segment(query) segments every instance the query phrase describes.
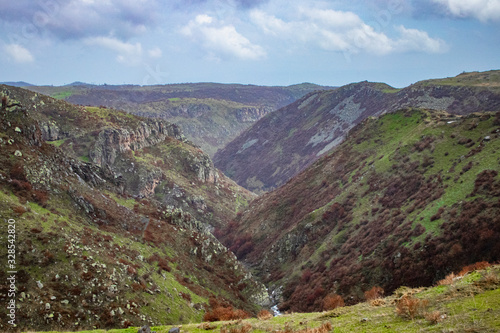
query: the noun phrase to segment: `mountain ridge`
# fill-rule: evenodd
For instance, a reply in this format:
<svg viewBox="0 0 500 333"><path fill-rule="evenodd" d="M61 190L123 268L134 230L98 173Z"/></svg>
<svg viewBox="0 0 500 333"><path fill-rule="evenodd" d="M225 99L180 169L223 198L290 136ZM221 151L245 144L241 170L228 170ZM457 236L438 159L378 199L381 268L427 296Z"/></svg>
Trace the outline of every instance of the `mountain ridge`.
<svg viewBox="0 0 500 333"><path fill-rule="evenodd" d="M377 116L407 107L417 107L448 111L454 114L466 114L478 111L494 111L500 108L500 90L496 87L500 80L499 70L481 73L465 73L453 78L431 80L419 82L402 89L397 89L383 83L369 82L365 81L344 86L332 91L312 92L295 102L264 117L213 156L215 165L242 186L253 191L264 192L280 186L322 155L342 141L350 129L368 116Z"/></svg>
<svg viewBox="0 0 500 333"><path fill-rule="evenodd" d="M285 87L277 86L264 86L235 84L205 83L190 83L146 86L130 85L85 85L56 87L50 86L36 86L29 89L77 104L110 107L146 117L162 118L179 125L187 137L198 145L211 156L239 133L264 115L292 102L303 95L311 91L331 88L308 83L297 84Z"/></svg>

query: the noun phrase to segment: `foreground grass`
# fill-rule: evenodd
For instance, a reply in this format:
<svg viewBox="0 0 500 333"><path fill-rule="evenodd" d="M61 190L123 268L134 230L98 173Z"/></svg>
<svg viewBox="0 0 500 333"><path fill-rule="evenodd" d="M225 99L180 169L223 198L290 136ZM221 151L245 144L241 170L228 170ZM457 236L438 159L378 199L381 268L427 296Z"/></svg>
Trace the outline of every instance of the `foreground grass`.
<svg viewBox="0 0 500 333"><path fill-rule="evenodd" d="M494 266L483 270L471 272L448 282L449 284L428 288L421 288L413 289L402 287L389 297L335 309L331 311L314 313L297 313L281 315L267 320L261 320L254 318L244 320L207 323L186 324L181 326L181 332L197 333L210 332L246 333L250 332L301 333L322 333L318 328L326 323L330 323L334 332L500 332L500 266ZM424 307L416 313L412 320L396 312L398 301L404 297L409 297L417 302L427 303ZM138 331L137 326L124 329L80 331L84 333L134 333ZM165 333L174 326L159 326L150 328L158 333Z"/></svg>

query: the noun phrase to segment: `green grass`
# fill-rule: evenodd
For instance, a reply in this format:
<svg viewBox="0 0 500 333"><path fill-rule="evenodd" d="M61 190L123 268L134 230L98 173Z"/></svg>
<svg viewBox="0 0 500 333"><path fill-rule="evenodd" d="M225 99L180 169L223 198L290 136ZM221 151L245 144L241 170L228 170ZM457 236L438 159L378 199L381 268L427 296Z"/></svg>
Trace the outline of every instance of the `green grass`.
<svg viewBox="0 0 500 333"><path fill-rule="evenodd" d="M291 333L320 326L326 322L331 322L333 332L459 332L497 332L500 328L500 266L495 266L484 270L470 273L452 284L426 288L399 288L395 294L382 299L376 306L366 302L340 308L325 312L284 314L268 320L261 320L254 318L238 321L215 322L211 324L211 328L205 331L199 323L183 324L180 330L185 333L219 332L223 326L229 327L240 327L244 325L250 325L250 332L261 333L287 329ZM396 301L403 295L411 295L415 298L429 302L423 313L412 320L406 319L396 315ZM82 331L89 333L124 333L137 332L137 327L127 329ZM159 333L166 333L173 325L166 326L154 326L150 328ZM435 311L439 312L439 322L432 322L425 316ZM489 277L493 282L486 282Z"/></svg>
<svg viewBox="0 0 500 333"><path fill-rule="evenodd" d="M51 144L57 147L59 147L68 139L60 139L62 140L48 141L46 142L50 144Z"/></svg>

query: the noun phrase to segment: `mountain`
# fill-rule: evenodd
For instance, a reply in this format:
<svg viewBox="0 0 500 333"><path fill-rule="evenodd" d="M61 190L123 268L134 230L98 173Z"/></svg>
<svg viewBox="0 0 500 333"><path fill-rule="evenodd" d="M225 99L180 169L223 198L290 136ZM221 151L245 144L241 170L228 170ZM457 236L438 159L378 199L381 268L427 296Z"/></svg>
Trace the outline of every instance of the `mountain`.
<svg viewBox="0 0 500 333"><path fill-rule="evenodd" d="M28 87L33 86L35 85L22 81L18 81L16 82L0 82L0 84L13 86L18 87Z"/></svg>
<svg viewBox="0 0 500 333"><path fill-rule="evenodd" d="M2 85L0 91L2 102L0 114L0 214L3 219L0 229L1 257L11 260L9 269L0 270L0 302L5 305L14 300L17 304L15 314L18 328L25 330L78 330L92 328L114 328L159 323L180 323L201 320L213 299L220 303L252 313L266 300L267 291L209 231L215 227L222 227L254 197L215 169L209 157L186 140L177 126L161 120L144 118L111 109L77 106L23 89ZM11 274L15 275L16 292L10 285ZM2 319L0 331L11 327ZM1 310L3 318L7 318L7 307Z"/></svg>
<svg viewBox="0 0 500 333"><path fill-rule="evenodd" d="M348 85L335 90L313 92L285 107L264 117L214 155L214 162L217 167L239 184L254 192L268 191L283 184L343 140L351 128L370 116L376 116L407 107L416 107L440 110L445 110L453 114L462 115L480 111L492 111L500 109L500 70L481 73L464 73L454 78L422 81L403 89L395 89L383 83L360 82Z"/></svg>
<svg viewBox="0 0 500 333"><path fill-rule="evenodd" d="M369 117L351 129L345 141L325 154L310 166L279 188L258 198L234 221L216 233L269 287L281 310L298 311L322 310L324 299L338 293L350 304L363 299L363 292L377 286L390 293L402 285L413 287L428 286L466 265L481 261L497 262L500 258L500 226L498 218L500 214L500 112L475 113L465 116L432 110L407 108L378 117ZM489 96L490 90L484 90L485 96Z"/></svg>
<svg viewBox="0 0 500 333"><path fill-rule="evenodd" d="M186 136L211 156L219 149L223 147L245 129L266 114L290 103L312 91L332 88L306 83L284 87L272 87L236 84L194 83L147 86L125 85L88 85L80 83L75 83L68 86L57 87L47 86L30 87L29 89L77 104L110 107L123 110L134 114L147 117L162 118L180 126Z"/></svg>

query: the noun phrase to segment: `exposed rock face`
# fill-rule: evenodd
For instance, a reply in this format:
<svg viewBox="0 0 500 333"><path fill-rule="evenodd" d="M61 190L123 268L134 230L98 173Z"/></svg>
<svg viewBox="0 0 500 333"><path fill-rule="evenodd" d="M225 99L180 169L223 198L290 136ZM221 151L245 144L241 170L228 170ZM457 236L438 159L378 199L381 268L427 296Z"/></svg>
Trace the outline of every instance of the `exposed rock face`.
<svg viewBox="0 0 500 333"><path fill-rule="evenodd" d="M48 141L53 141L62 139L67 136L67 133L61 133L60 130L55 122L40 122L40 129L42 133L43 140Z"/></svg>
<svg viewBox="0 0 500 333"><path fill-rule="evenodd" d="M118 153L122 153L129 150L135 151L147 147L154 145L164 140L168 136L173 137L179 140L184 140L183 136L176 125L156 120L149 120L141 123L136 129L118 128L108 128L103 130L98 134L98 138L90 152L89 156L92 162L102 166L114 164Z"/></svg>

